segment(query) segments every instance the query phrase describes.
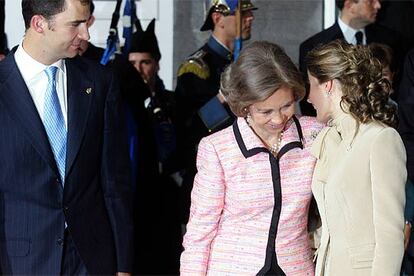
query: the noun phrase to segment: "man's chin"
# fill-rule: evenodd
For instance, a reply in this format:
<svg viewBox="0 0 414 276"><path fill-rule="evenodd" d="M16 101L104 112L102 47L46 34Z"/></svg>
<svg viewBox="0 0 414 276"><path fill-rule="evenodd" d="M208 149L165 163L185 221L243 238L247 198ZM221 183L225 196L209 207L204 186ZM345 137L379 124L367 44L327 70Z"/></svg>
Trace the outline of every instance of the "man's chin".
<svg viewBox="0 0 414 276"><path fill-rule="evenodd" d="M67 54L66 58L73 58L77 56L79 53L80 55L79 50L78 52L74 53Z"/></svg>
<svg viewBox="0 0 414 276"><path fill-rule="evenodd" d="M369 19L368 19L366 23L368 23L366 25L372 24L376 22L376 18L378 17L375 16L373 17Z"/></svg>
<svg viewBox="0 0 414 276"><path fill-rule="evenodd" d="M249 40L251 38L251 34L249 33L247 34L243 34L242 39L245 40Z"/></svg>
<svg viewBox="0 0 414 276"><path fill-rule="evenodd" d="M81 48L77 47L79 48L71 48L67 53L67 58L72 58L76 56L81 54Z"/></svg>

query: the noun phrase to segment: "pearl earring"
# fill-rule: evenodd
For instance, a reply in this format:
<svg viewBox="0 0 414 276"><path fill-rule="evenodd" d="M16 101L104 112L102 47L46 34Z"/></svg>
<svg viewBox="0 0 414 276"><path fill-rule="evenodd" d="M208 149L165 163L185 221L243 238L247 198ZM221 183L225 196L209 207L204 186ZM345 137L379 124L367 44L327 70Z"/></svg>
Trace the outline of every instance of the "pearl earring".
<svg viewBox="0 0 414 276"><path fill-rule="evenodd" d="M251 119L252 121L251 117L251 114L249 113L247 113L246 117L246 121L249 126L251 125Z"/></svg>

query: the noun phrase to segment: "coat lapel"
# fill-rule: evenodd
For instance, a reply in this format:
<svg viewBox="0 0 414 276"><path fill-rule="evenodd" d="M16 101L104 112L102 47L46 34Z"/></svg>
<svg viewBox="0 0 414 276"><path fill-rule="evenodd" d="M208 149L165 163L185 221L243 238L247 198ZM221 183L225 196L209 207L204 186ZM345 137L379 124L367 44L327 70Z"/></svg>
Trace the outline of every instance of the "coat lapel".
<svg viewBox="0 0 414 276"><path fill-rule="evenodd" d="M329 42L337 39L345 40L345 38L341 29L338 22L337 23L337 20L333 26L333 36L331 37Z"/></svg>
<svg viewBox="0 0 414 276"><path fill-rule="evenodd" d="M268 152L268 151L261 141L253 131L248 125L245 119L239 117L233 124L233 131L237 142L241 151L245 158L248 158L262 152Z"/></svg>
<svg viewBox="0 0 414 276"><path fill-rule="evenodd" d="M89 77L88 66L75 57L75 59L66 59L67 81L68 114L68 139L66 165L66 177L69 175L83 139L87 124L89 113L91 100L94 94L94 82Z"/></svg>
<svg viewBox="0 0 414 276"><path fill-rule="evenodd" d="M371 24L367 26L366 25L365 30L366 40L367 44L374 42L376 42L375 39L376 41L376 36L374 28L374 26L375 25Z"/></svg>
<svg viewBox="0 0 414 276"><path fill-rule="evenodd" d="M233 124L233 129L235 137L241 151L245 158L248 158L262 152L270 152L268 150L260 139L249 126L244 118L239 117ZM285 153L293 148L298 147L303 149L302 139L301 129L299 121L294 116L289 122L288 120L285 130L285 134L282 141L281 145L281 149L279 153L278 158L279 158Z"/></svg>
<svg viewBox="0 0 414 276"><path fill-rule="evenodd" d="M3 105L20 126L23 128L26 135L35 149L49 165L54 172L59 175L57 167L45 129L29 91L19 70L15 62L13 54L10 54L2 63L2 67L0 70L0 75L6 77L2 80L2 84L0 90L0 101L3 101Z"/></svg>

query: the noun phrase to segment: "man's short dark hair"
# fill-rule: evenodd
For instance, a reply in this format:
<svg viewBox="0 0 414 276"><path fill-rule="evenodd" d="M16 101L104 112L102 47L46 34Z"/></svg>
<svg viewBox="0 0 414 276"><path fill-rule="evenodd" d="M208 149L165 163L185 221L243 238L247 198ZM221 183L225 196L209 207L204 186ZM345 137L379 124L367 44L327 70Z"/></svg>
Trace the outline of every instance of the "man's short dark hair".
<svg viewBox="0 0 414 276"><path fill-rule="evenodd" d="M30 26L30 21L34 15L40 15L49 20L55 15L64 11L67 0L22 0L22 12L25 24L25 28L28 29ZM83 4L89 4L91 0L79 0Z"/></svg>
<svg viewBox="0 0 414 276"><path fill-rule="evenodd" d="M334 0L336 1L336 5L339 10L342 10L344 8L344 4L346 0ZM359 0L351 0L354 2L359 2Z"/></svg>
<svg viewBox="0 0 414 276"><path fill-rule="evenodd" d="M345 0L336 0L336 5L339 10L342 10L343 9Z"/></svg>
<svg viewBox="0 0 414 276"><path fill-rule="evenodd" d="M90 13L92 16L95 8L95 4L94 6L93 0L90 0Z"/></svg>

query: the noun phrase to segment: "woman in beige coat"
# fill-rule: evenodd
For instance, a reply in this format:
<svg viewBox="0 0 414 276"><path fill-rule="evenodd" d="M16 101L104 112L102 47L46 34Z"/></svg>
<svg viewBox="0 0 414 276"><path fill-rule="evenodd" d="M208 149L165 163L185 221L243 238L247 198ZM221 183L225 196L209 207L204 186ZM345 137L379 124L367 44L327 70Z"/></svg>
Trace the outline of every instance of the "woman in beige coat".
<svg viewBox="0 0 414 276"><path fill-rule="evenodd" d="M398 276L404 251L404 216L406 169L406 153L399 135L394 128L396 121L395 107L388 103L389 82L381 77L381 68L378 60L373 58L369 49L361 46L354 46L336 41L311 51L308 56L308 74L310 81L310 91L309 102L313 104L317 112L317 119L322 122L327 122L328 126L317 136L311 151L318 159L313 178L312 188L322 220L321 244L317 252L316 275L325 276Z"/></svg>

